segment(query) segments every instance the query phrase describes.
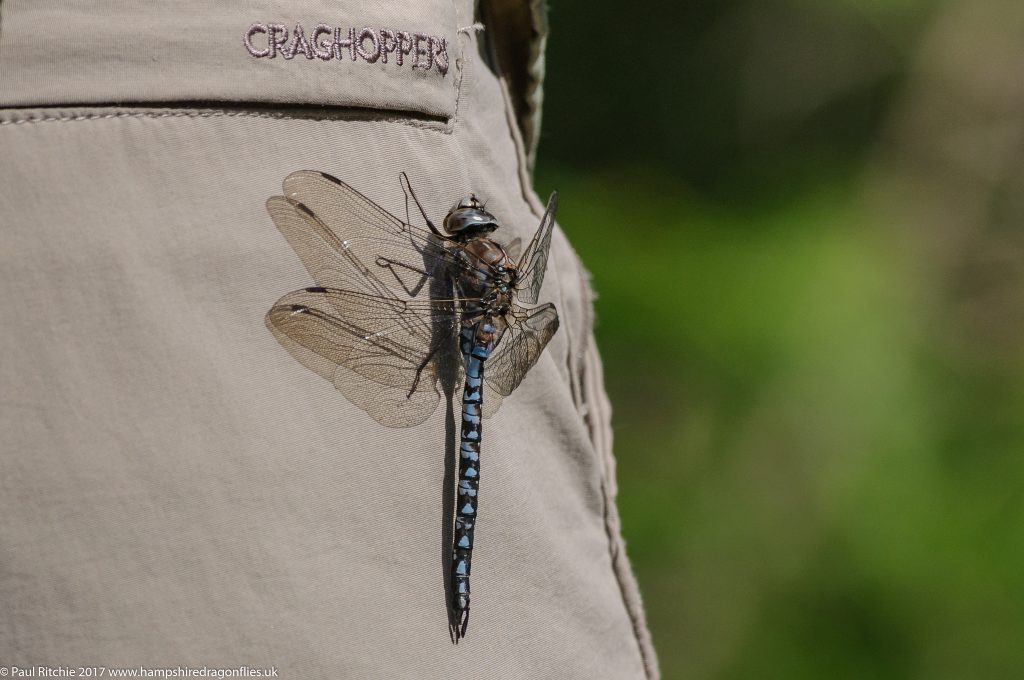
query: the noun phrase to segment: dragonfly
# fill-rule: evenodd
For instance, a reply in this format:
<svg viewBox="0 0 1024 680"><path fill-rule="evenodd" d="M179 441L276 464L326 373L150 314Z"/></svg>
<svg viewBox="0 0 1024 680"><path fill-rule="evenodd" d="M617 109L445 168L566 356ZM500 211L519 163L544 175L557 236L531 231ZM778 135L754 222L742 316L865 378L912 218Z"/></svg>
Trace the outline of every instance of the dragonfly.
<svg viewBox="0 0 1024 680"><path fill-rule="evenodd" d="M341 180L322 172L303 170L286 176L282 195L270 197L266 207L274 223L303 263L316 285L286 294L272 306L265 318L268 329L299 363L330 381L344 397L384 427L410 427L426 422L446 394L450 404L455 386L462 382L461 426L447 593L450 638L454 644L466 636L470 609L470 573L477 516L483 417L492 416L535 364L560 323L553 303L537 305L547 265L558 195L553 192L534 236L514 261L519 240L504 246L490 236L501 224L473 194L459 200L444 217L439 229L426 213L404 172L399 175L405 196L405 221L395 216ZM409 214L410 197L427 228L413 224Z"/></svg>

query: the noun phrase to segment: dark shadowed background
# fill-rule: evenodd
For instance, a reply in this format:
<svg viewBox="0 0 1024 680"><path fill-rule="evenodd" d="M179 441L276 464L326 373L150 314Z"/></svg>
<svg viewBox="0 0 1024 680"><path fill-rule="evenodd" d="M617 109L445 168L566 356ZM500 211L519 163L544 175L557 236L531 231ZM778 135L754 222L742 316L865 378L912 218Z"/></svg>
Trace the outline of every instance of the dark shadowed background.
<svg viewBox="0 0 1024 680"><path fill-rule="evenodd" d="M540 193L560 190L560 221L591 272L597 295L597 334L613 404L622 522L665 678L1007 678L1024 676L1024 113L1024 7L1018 0L693 0L679 4L552 0L544 114L536 181Z"/></svg>

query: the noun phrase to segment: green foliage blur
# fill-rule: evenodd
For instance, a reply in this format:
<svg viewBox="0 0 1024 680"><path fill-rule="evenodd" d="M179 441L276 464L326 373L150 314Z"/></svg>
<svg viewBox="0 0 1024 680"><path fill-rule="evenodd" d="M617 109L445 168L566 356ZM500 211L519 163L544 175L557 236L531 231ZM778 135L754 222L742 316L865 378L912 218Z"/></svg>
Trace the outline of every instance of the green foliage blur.
<svg viewBox="0 0 1024 680"><path fill-rule="evenodd" d="M1024 678L1024 458L1024 89L1020 61L1024 3L911 0L726 0L636 4L551 0L543 127L535 181L540 192L560 190L560 223L594 277L598 341L612 403L623 530L665 678Z"/></svg>

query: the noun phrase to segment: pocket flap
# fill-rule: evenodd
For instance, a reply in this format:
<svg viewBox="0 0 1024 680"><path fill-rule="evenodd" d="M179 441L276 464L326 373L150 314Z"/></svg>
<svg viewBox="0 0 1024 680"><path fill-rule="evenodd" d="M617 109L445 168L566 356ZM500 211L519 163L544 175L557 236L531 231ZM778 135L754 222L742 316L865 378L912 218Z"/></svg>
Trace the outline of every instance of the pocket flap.
<svg viewBox="0 0 1024 680"><path fill-rule="evenodd" d="M400 3L355 2L341 3L211 3L194 0L172 3L60 2L56 0L37 0L18 4L4 3L0 48L0 106L14 107L232 102L352 107L406 112L447 120L454 115L457 96L456 52L458 43L455 5L449 0L419 0Z"/></svg>

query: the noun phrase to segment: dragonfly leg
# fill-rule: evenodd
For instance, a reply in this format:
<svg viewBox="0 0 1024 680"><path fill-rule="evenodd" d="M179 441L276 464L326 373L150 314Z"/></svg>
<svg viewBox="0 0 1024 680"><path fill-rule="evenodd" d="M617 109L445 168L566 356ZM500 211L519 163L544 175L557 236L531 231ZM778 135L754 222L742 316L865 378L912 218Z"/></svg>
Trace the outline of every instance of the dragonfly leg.
<svg viewBox="0 0 1024 680"><path fill-rule="evenodd" d="M431 280L431 276L427 271L383 256L379 256L376 261L377 266L390 270L391 274L402 288L410 297L414 297L418 296L423 287ZM418 278L415 283L411 285L405 281L403 277L399 275L399 270L405 271Z"/></svg>
<svg viewBox="0 0 1024 680"><path fill-rule="evenodd" d="M414 381L407 395L407 398L411 398L412 394L416 391L421 378L422 372L433 358L439 348L435 345L428 354L418 366L416 370Z"/></svg>
<svg viewBox="0 0 1024 680"><path fill-rule="evenodd" d="M408 198L412 198L425 222L432 233L443 240L450 241L451 238L441 233L429 218L421 204L413 191L407 175L404 171L400 173L400 177L403 189L406 195L406 202L407 224L409 221Z"/></svg>

